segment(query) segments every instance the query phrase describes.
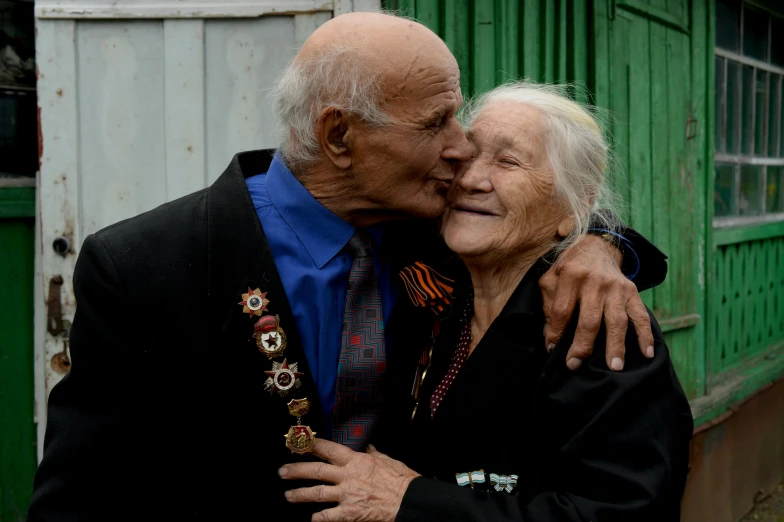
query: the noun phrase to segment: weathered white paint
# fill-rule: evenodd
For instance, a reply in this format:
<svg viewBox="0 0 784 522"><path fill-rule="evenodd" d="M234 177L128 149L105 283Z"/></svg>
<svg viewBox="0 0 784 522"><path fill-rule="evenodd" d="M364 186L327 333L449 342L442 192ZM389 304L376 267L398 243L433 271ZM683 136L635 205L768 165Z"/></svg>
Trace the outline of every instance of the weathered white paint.
<svg viewBox="0 0 784 522"><path fill-rule="evenodd" d="M39 254L40 266L36 273L36 414L41 455L48 392L63 377L51 367L51 358L64 350L66 336L53 337L46 330L46 300L51 277L63 276L63 318L72 321L76 306L72 289L72 274L80 246L87 235L109 225L206 186L219 176L236 151L276 146L276 124L269 94L276 78L310 34L333 15L331 0L326 11L253 18L156 18L108 20L38 18L37 22L38 95L43 146L38 196ZM68 238L73 250L64 257L55 253L51 245L59 235ZM351 9L374 2L377 9L379 1L352 0Z"/></svg>
<svg viewBox="0 0 784 522"><path fill-rule="evenodd" d="M44 320L35 322L38 328L36 337L44 346L36 346L36 354L43 357L37 360L37 377L43 376L47 391L62 377L51 368L50 361L54 355L63 351L66 337L54 337L45 331L47 298L50 278L59 275L64 279L62 304L66 319L71 320L75 304L72 291L72 277L76 256L73 252L63 257L55 253L51 246L56 237L65 236L73 247L81 244L82 236L78 225L80 172L79 167L79 123L76 60L76 22L66 20L60 21L38 20L37 24L36 57L39 73L37 86L40 115L40 130L43 144L38 195L39 207L38 224L40 228L41 270L36 303L37 316L43 316ZM37 415L40 426L46 418L44 401L39 401ZM39 444L43 444L43 438L39 438Z"/></svg>
<svg viewBox="0 0 784 522"><path fill-rule="evenodd" d="M35 0L35 13L37 18L61 18L82 19L86 18L135 19L145 18L152 19L175 18L213 18L220 17L233 18L302 13L322 11L333 12L333 0Z"/></svg>
<svg viewBox="0 0 784 522"><path fill-rule="evenodd" d="M334 15L337 16L341 14L349 12L368 11L379 11L381 8L381 0L334 0Z"/></svg>
<svg viewBox="0 0 784 522"><path fill-rule="evenodd" d="M195 19L191 20L164 20L164 61L166 65L164 87L164 100L166 147L166 191L167 199L171 200L204 187L206 183L205 164L205 151L204 54L204 20Z"/></svg>

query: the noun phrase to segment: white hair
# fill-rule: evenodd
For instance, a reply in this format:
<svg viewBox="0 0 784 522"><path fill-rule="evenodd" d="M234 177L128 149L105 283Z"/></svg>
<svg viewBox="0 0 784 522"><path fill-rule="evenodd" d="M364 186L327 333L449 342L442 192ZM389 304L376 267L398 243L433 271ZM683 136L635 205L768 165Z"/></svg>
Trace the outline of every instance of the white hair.
<svg viewBox="0 0 784 522"><path fill-rule="evenodd" d="M360 119L371 126L383 126L391 121L383 108L383 94L379 84L378 74L366 65L353 47L336 45L312 58L297 58L289 65L275 87L276 110L281 133L280 151L287 167L296 173L315 160L321 151L316 134L316 121L323 110L331 106Z"/></svg>
<svg viewBox="0 0 784 522"><path fill-rule="evenodd" d="M507 83L479 96L468 103L462 115L466 125L470 125L483 110L497 103L510 101L529 105L542 112L545 128L545 153L553 172L555 193L567 206L574 220L575 225L572 231L557 247L558 252L564 250L586 232L592 219L607 230L614 231L620 226L616 217L616 196L606 185L606 175L611 156L601 128L594 114L597 109L581 105L570 99L565 93L577 87L573 85L546 85L524 80Z"/></svg>

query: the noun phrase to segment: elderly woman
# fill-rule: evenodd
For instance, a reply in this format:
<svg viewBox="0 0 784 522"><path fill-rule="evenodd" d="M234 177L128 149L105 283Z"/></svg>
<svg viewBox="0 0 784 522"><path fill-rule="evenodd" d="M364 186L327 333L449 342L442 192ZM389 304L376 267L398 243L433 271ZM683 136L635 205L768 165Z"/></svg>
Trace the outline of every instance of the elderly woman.
<svg viewBox="0 0 784 522"><path fill-rule="evenodd" d="M453 186L443 224L444 241L466 266L466 280L458 283L451 315L441 322L409 433L383 449L406 464L376 452L361 456L334 444L320 441L318 451L333 465L292 464L280 471L285 478L315 477L337 485L289 491L290 501L322 500L340 505L315 516L314 520L482 521L677 521L688 466L688 448L693 426L689 406L674 371L662 333L652 317L656 357L647 359L635 349L637 343L633 330L627 334L627 356L623 372L610 371L605 363L603 333L596 339L595 352L575 373L566 368L565 357L574 335L573 324L549 353L542 349L544 319L538 282L557 252L579 240L604 189L608 153L601 131L590 113L550 87L523 83L501 86L480 98L469 111L469 136L476 149L474 161Z"/></svg>

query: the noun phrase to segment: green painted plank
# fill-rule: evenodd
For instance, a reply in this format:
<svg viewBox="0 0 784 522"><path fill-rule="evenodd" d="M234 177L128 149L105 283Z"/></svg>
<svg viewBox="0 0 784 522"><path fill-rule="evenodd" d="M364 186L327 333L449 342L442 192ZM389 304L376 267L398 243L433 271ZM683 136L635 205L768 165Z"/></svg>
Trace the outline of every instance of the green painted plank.
<svg viewBox="0 0 784 522"><path fill-rule="evenodd" d="M670 118L672 117L669 97L675 95L669 89L668 77L670 73L667 37L667 29L657 24L649 22L650 101L649 106L652 129L650 134L651 186L652 201L647 201L643 204L646 209L651 207L653 202L667 202L671 206L673 202L670 190L670 181L676 160L672 155L670 139L676 140L681 136L670 136ZM652 240L656 245L670 256L669 267L669 277L660 285L653 289L654 310L657 317L668 318L684 312L672 310L671 291L672 282L678 278L673 277L674 262L679 262L678 252L674 251L670 239L670 212L657 212L652 217ZM678 64L674 63L671 69L678 70Z"/></svg>
<svg viewBox="0 0 784 522"><path fill-rule="evenodd" d="M34 219L2 219L0 223L0 295L4 296L0 302L0 327L3 337L0 347L0 464L0 520L15 521L24 520L32 492L33 477L36 467L36 440L34 420L33 333Z"/></svg>
<svg viewBox="0 0 784 522"><path fill-rule="evenodd" d="M695 292L697 285L698 262L695 227L699 219L695 215L694 202L695 198L693 177L695 177L694 142L686 137L687 122L690 116L692 100L699 96L692 93L690 78L690 51L689 36L667 28L668 94L669 107L666 118L669 124L665 131L669 136L669 168L667 178L669 199L672 211L661 222L667 226L666 238L662 234L662 241L673 254L671 264L673 274L666 288L670 292L663 298L668 300L671 312L677 315L696 312ZM694 339L688 349L693 347Z"/></svg>
<svg viewBox="0 0 784 522"><path fill-rule="evenodd" d="M542 61L540 64L542 78L539 80L548 83L556 82L556 13L554 7L554 0L546 3L544 13L544 18L543 33L540 37L540 42L539 47L542 52Z"/></svg>
<svg viewBox="0 0 784 522"><path fill-rule="evenodd" d="M570 24L566 32L569 39L568 50L570 59L568 75L570 80L577 82L591 90L589 70L589 51L591 47L589 39L588 7L586 2L578 0L569 2L570 8ZM575 94L575 100L581 103L591 103L590 96L581 88Z"/></svg>
<svg viewBox="0 0 784 522"><path fill-rule="evenodd" d="M519 36L520 4L519 0L496 0L496 42L498 57L498 69L495 83L500 84L510 80L516 80L520 75Z"/></svg>
<svg viewBox="0 0 784 522"><path fill-rule="evenodd" d="M762 387L774 381L784 375L784 342L771 347L763 353L736 368L726 371L714 376L712 390L706 395L690 402L696 426L717 418L728 410L730 406L739 402L750 396Z"/></svg>
<svg viewBox="0 0 784 522"><path fill-rule="evenodd" d="M630 156L629 169L631 222L633 227L647 237L652 237L653 227L652 219L651 142L651 114L649 105L651 84L651 78L649 64L649 21L633 16L627 23L629 28L628 53L630 57L629 64L629 92L634 94L629 103L629 125L630 129L629 152ZM654 309L653 295L650 291L643 296L643 301L649 308ZM617 23L623 23L619 18Z"/></svg>
<svg viewBox="0 0 784 522"><path fill-rule="evenodd" d="M629 224L631 217L630 206L631 202L630 169L630 158L629 143L630 135L629 112L629 56L627 52L628 46L628 21L618 19L609 25L609 40L611 54L609 102L608 107L611 111L613 140L613 151L616 156L615 170L613 174L613 186L624 204L621 214L623 221Z"/></svg>
<svg viewBox="0 0 784 522"><path fill-rule="evenodd" d="M567 70L569 49L567 42L567 35L571 30L567 17L569 13L567 4L569 0L557 0L557 4L554 0L557 10L554 29L557 36L557 50L556 57L557 61L556 76L555 82L564 83L570 80Z"/></svg>
<svg viewBox="0 0 784 522"><path fill-rule="evenodd" d="M772 237L784 236L784 221L756 225L721 228L715 229L713 232L714 243L718 246L739 243L764 239Z"/></svg>
<svg viewBox="0 0 784 522"><path fill-rule="evenodd" d="M545 33L542 30L544 22L544 12L542 9L543 4L536 0L524 0L522 6L522 25L523 31L520 40L520 48L519 53L522 61L521 66L521 70L524 77L537 81L543 81L542 60L542 56L540 52L542 48L542 38Z"/></svg>
<svg viewBox="0 0 784 522"><path fill-rule="evenodd" d="M35 217L35 187L11 187L9 188L0 188L0 218L31 217Z"/></svg>
<svg viewBox="0 0 784 522"><path fill-rule="evenodd" d="M686 349L691 341L695 327L683 329L675 330L665 333L665 340L668 346L671 359L687 398L692 399L697 397L695 373L694 354L692 350Z"/></svg>
<svg viewBox="0 0 784 522"><path fill-rule="evenodd" d="M415 0L415 11L417 20L418 20L440 36L442 34L441 19L441 12L439 2L436 0Z"/></svg>
<svg viewBox="0 0 784 522"><path fill-rule="evenodd" d="M711 87L713 82L713 71L708 69L714 65L713 44L713 36L708 34L708 5L714 2L706 0L696 0L689 3L678 0L683 12L677 16L683 18L689 17L691 21L689 28L692 36L689 42L691 54L691 83L693 94L691 104L694 116L697 121L698 131L692 142L693 166L692 208L694 213L694 226L693 231L696 255L693 265L696 269L696 275L694 289L695 309L702 317L711 318L706 307L707 291L709 284L713 259L713 252L708 246L712 244L709 236L711 228L710 216L705 198L707 181L711 167L706 160L708 149L705 131L713 127L707 100L713 100ZM696 385L698 396L704 395L706 390L707 362L707 338L710 328L706 327L695 331L694 348L695 358L697 362Z"/></svg>
<svg viewBox="0 0 784 522"><path fill-rule="evenodd" d="M470 22L468 14L470 10L470 0L451 0L443 5L443 38L454 55L460 68L460 79L461 89L464 97L468 97L471 92L471 80L472 76L471 65L471 37Z"/></svg>
<svg viewBox="0 0 784 522"><path fill-rule="evenodd" d="M488 1L473 2L473 17L472 30L473 34L472 57L472 93L483 92L488 90L495 86L496 75L498 68L496 64L495 33L495 3Z"/></svg>

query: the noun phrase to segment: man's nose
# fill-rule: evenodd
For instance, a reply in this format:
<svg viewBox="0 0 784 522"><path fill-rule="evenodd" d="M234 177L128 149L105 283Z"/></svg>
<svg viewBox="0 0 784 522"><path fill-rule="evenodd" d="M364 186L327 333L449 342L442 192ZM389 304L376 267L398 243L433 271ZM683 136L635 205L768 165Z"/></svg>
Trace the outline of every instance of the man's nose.
<svg viewBox="0 0 784 522"><path fill-rule="evenodd" d="M442 158L459 162L465 162L470 161L473 151L473 147L466 137L462 127L459 123L456 118L452 118L446 130L445 136L446 142L442 154Z"/></svg>

